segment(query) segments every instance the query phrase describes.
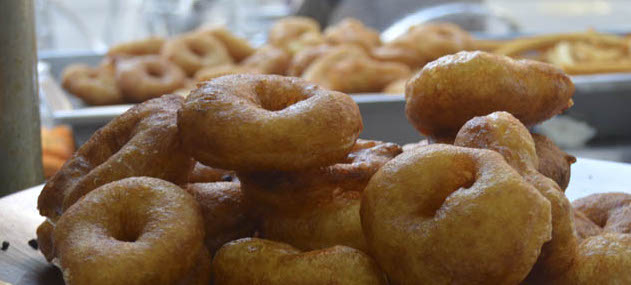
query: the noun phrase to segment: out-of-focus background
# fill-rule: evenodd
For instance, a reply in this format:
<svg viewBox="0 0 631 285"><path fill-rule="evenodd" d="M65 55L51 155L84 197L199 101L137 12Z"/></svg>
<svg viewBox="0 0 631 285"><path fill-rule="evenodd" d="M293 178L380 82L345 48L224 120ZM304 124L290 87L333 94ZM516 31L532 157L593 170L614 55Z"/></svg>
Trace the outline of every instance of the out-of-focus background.
<svg viewBox="0 0 631 285"><path fill-rule="evenodd" d="M104 53L113 45L154 36L169 38L192 30L203 25L223 25L236 35L246 39L255 47L265 44L269 28L281 18L293 15L308 16L319 22L323 29L349 17L355 18L381 33L381 39L386 42L406 32L411 25L440 21L452 22L471 33L475 38L494 40L546 34L585 32L589 30L616 35L623 41L631 31L631 21L627 20L631 12L631 2L619 0L546 0L523 1L504 0L454 1L426 0L221 0L95 0L91 1L69 0L35 0L37 44L40 61L39 72L41 108L44 142L68 141L79 146L115 115L129 107L88 108L72 95L68 101L58 102L51 93L68 94L59 87L61 70L69 64L77 62L98 65ZM576 85L575 106L566 113L540 125L534 129L548 136L569 153L577 156L625 162L631 162L631 115L626 109L631 103L631 73L579 76L573 78ZM403 112L404 97L355 96L363 115L365 128L362 137L396 142L402 144L416 142L422 138L407 121ZM75 146L64 151L64 158L55 157L54 164L58 168ZM58 125L67 125L59 129L51 129Z"/></svg>

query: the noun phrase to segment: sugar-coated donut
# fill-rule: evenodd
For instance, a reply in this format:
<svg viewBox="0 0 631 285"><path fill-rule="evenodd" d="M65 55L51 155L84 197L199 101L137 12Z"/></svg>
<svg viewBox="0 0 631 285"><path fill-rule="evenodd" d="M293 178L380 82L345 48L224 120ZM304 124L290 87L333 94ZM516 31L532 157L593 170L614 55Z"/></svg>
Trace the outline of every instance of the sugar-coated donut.
<svg viewBox="0 0 631 285"><path fill-rule="evenodd" d="M327 90L298 78L284 77L272 75L230 75L217 78L202 85L188 96L184 105L178 112L178 125L180 129L182 142L195 159L208 166L239 171L294 170L328 165L343 159L353 146L356 139L363 127L358 107L351 97L342 93Z"/></svg>
<svg viewBox="0 0 631 285"><path fill-rule="evenodd" d="M199 207L192 197L176 185L156 178L142 177L133 177L106 184L89 193L81 200L68 209L56 224L54 235L57 256L55 262L61 269L66 284L208 284L210 280L210 272L209 267L210 259L203 242L204 232L202 215Z"/></svg>
<svg viewBox="0 0 631 285"><path fill-rule="evenodd" d="M86 143L82 145L69 161L47 182L38 199L38 207L40 214L49 218L54 222L61 216L63 212L81 197L101 185L128 177L139 176L147 176L159 178L179 184L185 184L194 161L182 148L179 138L179 133L176 122L176 112L182 105L183 98L177 95L166 95L159 98L153 99L133 107L121 115L117 117L95 133Z"/></svg>
<svg viewBox="0 0 631 285"><path fill-rule="evenodd" d="M117 85L126 101L136 103L145 101L174 91L184 86L186 75L177 65L157 55L147 55L117 60L116 77Z"/></svg>
<svg viewBox="0 0 631 285"><path fill-rule="evenodd" d="M550 203L533 187L529 184L495 152L440 144L434 144L403 153L384 165L371 179L363 193L360 211L362 227L372 255L394 284L518 284L526 277L539 255L542 244L550 239Z"/></svg>

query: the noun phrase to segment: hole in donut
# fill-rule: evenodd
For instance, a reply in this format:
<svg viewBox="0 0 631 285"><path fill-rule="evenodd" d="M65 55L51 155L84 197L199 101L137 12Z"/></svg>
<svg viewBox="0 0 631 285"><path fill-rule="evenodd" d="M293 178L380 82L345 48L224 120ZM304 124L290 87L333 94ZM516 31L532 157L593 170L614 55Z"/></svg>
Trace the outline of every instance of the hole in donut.
<svg viewBox="0 0 631 285"><path fill-rule="evenodd" d="M147 66L146 64L146 72L149 76L154 77L162 77L164 73L163 68L159 65L152 64L148 64Z"/></svg>
<svg viewBox="0 0 631 285"><path fill-rule="evenodd" d="M270 111L280 111L298 102L309 98L308 91L301 87L304 87L282 79L281 81L262 81L255 86L255 91L260 101L260 106L264 109Z"/></svg>
<svg viewBox="0 0 631 285"><path fill-rule="evenodd" d="M197 44L194 43L196 42L191 42L189 45L189 50L194 54L197 56L202 57L206 55L206 49L204 49L201 45Z"/></svg>
<svg viewBox="0 0 631 285"><path fill-rule="evenodd" d="M426 190L430 193L424 200L420 210L420 214L427 217L434 217L439 209L442 207L448 197L453 193L461 189L466 189L472 187L476 180L476 169L473 161L468 159L457 162L457 165L453 165L434 175L434 181L433 185L428 185L430 189Z"/></svg>

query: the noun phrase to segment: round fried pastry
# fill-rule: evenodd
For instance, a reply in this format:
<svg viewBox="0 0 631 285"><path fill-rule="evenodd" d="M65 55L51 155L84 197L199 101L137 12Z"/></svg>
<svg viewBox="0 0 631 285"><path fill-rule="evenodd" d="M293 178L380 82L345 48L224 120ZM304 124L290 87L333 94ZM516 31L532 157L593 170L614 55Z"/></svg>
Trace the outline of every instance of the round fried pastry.
<svg viewBox="0 0 631 285"><path fill-rule="evenodd" d="M486 115L495 111L507 111L514 115L526 126L530 126L550 118L573 105L571 98L575 89L571 79L560 70L548 64L529 60L514 60L508 57L476 51L477 52L461 52L443 57L426 65L423 69L409 80L406 87L406 114L408 119L420 133L434 137L454 137L462 125L473 117Z"/></svg>
<svg viewBox="0 0 631 285"><path fill-rule="evenodd" d="M578 240L579 238L579 243L589 237L599 235L603 232L602 228L589 219L585 214L578 210L574 209L574 217L575 227Z"/></svg>
<svg viewBox="0 0 631 285"><path fill-rule="evenodd" d="M255 50L246 39L241 38L236 36L225 27L223 26L214 26L210 27L203 27L195 32L205 35L209 35L215 38L223 43L231 57L237 62L238 62L249 56L255 52Z"/></svg>
<svg viewBox="0 0 631 285"><path fill-rule="evenodd" d="M552 179L558 184L561 189L565 190L569 184L571 173L571 165L576 162L576 157L568 154L555 145L551 140L543 135L533 133L531 134L534 141L539 163L537 170L542 174Z"/></svg>
<svg viewBox="0 0 631 285"><path fill-rule="evenodd" d="M121 91L124 98L129 102L139 103L174 91L184 86L186 75L177 65L157 55L147 55L117 60L116 77L117 85Z"/></svg>
<svg viewBox="0 0 631 285"><path fill-rule="evenodd" d="M234 61L223 43L214 37L209 35L201 35L198 33L189 33L171 39L165 43L161 53L167 59L175 63L182 68L188 76L193 76L201 67L229 64Z"/></svg>
<svg viewBox="0 0 631 285"><path fill-rule="evenodd" d="M320 34L320 27L319 23L312 19L307 17L285 17L277 21L276 21L269 31L268 36L268 42L273 45L280 47L286 47L291 42L296 40L306 34L313 33Z"/></svg>
<svg viewBox="0 0 631 285"><path fill-rule="evenodd" d="M159 98L153 99L133 107L121 115L117 117L95 133L52 178L48 180L38 199L38 208L41 214L55 222L63 212L82 196L101 185L128 177L137 176L147 176L159 178L179 184L185 183L194 161L185 153L180 144L179 133L176 122L176 112L182 105L183 98L177 95L166 95Z"/></svg>
<svg viewBox="0 0 631 285"><path fill-rule="evenodd" d="M195 159L208 166L239 171L294 170L328 165L343 159L353 146L356 139L363 127L357 104L349 96L339 92L329 91L297 78L268 75L231 75L221 77L205 83L191 93L178 113L178 125L180 129L182 142Z"/></svg>
<svg viewBox="0 0 631 285"><path fill-rule="evenodd" d="M120 91L117 87L115 80L115 74L113 66L105 65L100 67L94 68L81 64L74 64L65 68L62 74L62 85L64 89L80 98L89 105L106 105L123 103L123 99Z"/></svg>
<svg viewBox="0 0 631 285"><path fill-rule="evenodd" d="M352 18L346 18L335 24L326 28L323 33L326 41L334 45L345 44L353 44L361 47L368 51L381 44L380 35L377 30L367 27L359 20Z"/></svg>
<svg viewBox="0 0 631 285"><path fill-rule="evenodd" d="M221 248L213 260L213 275L214 283L227 285L248 284L270 285L275 284L303 284L307 285L328 284L346 284L350 285L387 284L386 280L376 264L369 256L358 250L343 246L336 246L316 251L302 252L289 245L262 239L250 238L245 238L228 243Z"/></svg>
<svg viewBox="0 0 631 285"><path fill-rule="evenodd" d="M157 36L153 36L143 39L126 42L121 43L110 47L106 55L112 57L119 56L130 56L151 55L155 55L160 54L162 47L166 41L164 38Z"/></svg>
<svg viewBox="0 0 631 285"><path fill-rule="evenodd" d="M601 193L590 195L576 200L572 203L575 209L583 213L590 220L603 229L604 232L609 232L631 234L631 194L625 193Z"/></svg>
<svg viewBox="0 0 631 285"><path fill-rule="evenodd" d="M363 193L360 212L362 225L371 253L392 281L397 284L517 284L524 279L537 259L542 244L550 239L550 204L495 152L438 144L434 144L403 153L384 165L372 178Z"/></svg>
<svg viewBox="0 0 631 285"><path fill-rule="evenodd" d="M106 184L89 193L81 200L68 209L56 224L54 235L57 256L57 260L67 284L175 284L179 281L191 279L190 275L197 272L200 255L210 261L203 243L204 234L202 217L199 207L193 198L176 185L159 179L146 177L133 177ZM206 284L210 278L210 272L206 271ZM187 284L204 284L198 281Z"/></svg>
<svg viewBox="0 0 631 285"><path fill-rule="evenodd" d="M249 70L253 70L259 73L266 74L276 74L281 75L285 74L291 60L291 55L283 49L271 45L267 45L257 49L251 56L244 59L241 63L241 67Z"/></svg>

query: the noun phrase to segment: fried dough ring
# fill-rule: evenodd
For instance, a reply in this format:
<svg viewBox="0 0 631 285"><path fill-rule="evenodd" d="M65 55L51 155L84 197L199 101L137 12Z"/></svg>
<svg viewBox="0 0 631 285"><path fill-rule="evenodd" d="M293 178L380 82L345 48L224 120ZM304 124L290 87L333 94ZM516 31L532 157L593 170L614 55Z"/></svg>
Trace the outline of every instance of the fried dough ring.
<svg viewBox="0 0 631 285"><path fill-rule="evenodd" d="M249 56L255 52L255 50L248 41L242 38L236 36L229 31L226 27L222 26L216 26L212 27L205 27L197 30L197 32L203 35L209 35L217 39L223 43L231 57L237 62L238 62Z"/></svg>
<svg viewBox="0 0 631 285"><path fill-rule="evenodd" d="M574 86L569 77L552 65L528 60L513 60L507 57L476 51L478 52L461 52L443 57L426 65L423 69L409 80L406 89L406 114L409 121L423 134L434 137L449 137L453 138L463 124L473 117L484 115L497 111L506 111L511 113L527 126L531 126L560 113L571 106Z"/></svg>
<svg viewBox="0 0 631 285"><path fill-rule="evenodd" d="M358 107L351 97L342 93L326 90L300 79L270 75L228 75L207 82L191 93L178 113L178 125L180 129L182 142L195 159L209 166L240 171L294 170L328 165L343 159L353 146L356 139L363 127Z"/></svg>
<svg viewBox="0 0 631 285"><path fill-rule="evenodd" d="M304 49L296 53L292 58L290 63L288 67L287 74L290 76L301 76L306 69L317 59L325 54L335 47L328 45L319 45Z"/></svg>
<svg viewBox="0 0 631 285"><path fill-rule="evenodd" d="M115 72L113 67L109 65L104 65L94 68L81 64L74 64L65 68L62 74L62 85L67 91L81 99L89 105L105 105L118 104L124 102L120 91L117 87L115 80Z"/></svg>
<svg viewBox="0 0 631 285"><path fill-rule="evenodd" d="M539 163L537 170L542 174L552 179L558 184L561 189L565 190L569 184L571 173L571 165L576 162L576 157L568 154L559 148L550 139L543 135L537 134L531 134L534 141Z"/></svg>
<svg viewBox="0 0 631 285"><path fill-rule="evenodd" d="M602 228L604 232L622 233L631 234L631 194L623 193L602 193L595 194L576 200L572 203L575 209L581 212L594 223L598 226Z"/></svg>
<svg viewBox="0 0 631 285"><path fill-rule="evenodd" d="M228 64L229 65L223 65L207 67L203 68L196 72L194 77L197 82L209 81L215 78L227 75L238 74L257 74L261 73L256 69L247 67Z"/></svg>
<svg viewBox="0 0 631 285"><path fill-rule="evenodd" d="M374 284L387 284L386 280L376 264L369 256L358 250L343 246L336 246L316 251L302 252L287 244L267 240L252 238L245 238L228 243L221 248L213 260L213 274L214 284L232 285L249 284L269 285L278 284L302 284L306 285L329 284L363 285Z"/></svg>
<svg viewBox="0 0 631 285"><path fill-rule="evenodd" d="M468 121L461 129L456 137L454 145L494 150L502 155L508 164L518 172L525 180L539 191L550 203L552 211L552 239L543 245L541 253L527 280L533 284L539 284L561 274L567 270L576 255L578 242L575 233L572 206L560 187L551 179L538 172L537 168L539 164L534 142L529 132L523 124L508 112L495 112L486 116L476 117Z"/></svg>
<svg viewBox="0 0 631 285"><path fill-rule="evenodd" d="M214 183L197 183L189 184L184 188L188 193L192 195L199 204L201 208L206 236L205 241L206 246L211 253L215 253L221 246L227 242L241 238L252 236L255 230L255 224L254 220L250 218L249 211L250 207L246 202L240 189L240 184L237 182L216 182Z"/></svg>
<svg viewBox="0 0 631 285"><path fill-rule="evenodd" d="M289 43L298 39L304 35L311 33L320 34L320 27L319 23L312 19L307 17L285 17L277 21L276 21L269 31L268 36L268 41L269 43L278 47L286 47Z"/></svg>
<svg viewBox="0 0 631 285"><path fill-rule="evenodd" d="M174 91L184 86L186 75L177 65L157 55L147 55L124 59L117 60L116 80L118 86L122 93L124 98L129 102L139 103Z"/></svg>
<svg viewBox="0 0 631 285"><path fill-rule="evenodd" d="M363 230L372 254L393 283L400 284L518 284L527 275L538 256L542 244L550 238L550 204L495 152L438 144L434 144L403 153L384 165L372 178L363 193L360 212Z"/></svg>
<svg viewBox="0 0 631 285"><path fill-rule="evenodd" d="M182 68L188 76L193 76L197 71L203 67L227 64L233 63L233 60L226 47L222 42L210 35L202 36L197 33L189 33L174 38L166 42L162 50L162 56L175 63Z"/></svg>
<svg viewBox="0 0 631 285"><path fill-rule="evenodd" d="M176 120L176 112L182 105L183 98L176 95L166 95L159 98L153 99L133 107L113 120L94 134L86 143L82 145L69 161L47 182L38 199L38 208L42 216L46 216L54 222L60 217L63 212L78 200L82 196L103 184L133 176L149 176L159 178L179 184L185 183L194 161L181 148Z"/></svg>
<svg viewBox="0 0 631 285"><path fill-rule="evenodd" d="M117 56L129 56L152 55L156 55L160 54L161 49L166 41L164 38L157 36L152 36L144 39L131 41L118 44L110 47L106 55L112 57Z"/></svg>
<svg viewBox="0 0 631 285"><path fill-rule="evenodd" d="M250 56L245 59L241 62L241 66L247 69L256 71L263 74L276 74L281 75L285 74L291 60L291 55L286 51L277 47L268 45L260 48Z"/></svg>
<svg viewBox="0 0 631 285"><path fill-rule="evenodd" d="M602 234L603 231L601 227L596 224L585 215L585 214L578 210L574 209L574 215L575 227L577 236L579 243L591 236L596 236Z"/></svg>
<svg viewBox="0 0 631 285"><path fill-rule="evenodd" d="M182 280L192 281L184 284L209 284L210 272L208 266L204 275L196 271L199 263L210 263L209 257L203 243L204 234L202 217L199 207L193 198L176 185L159 179L146 177L133 177L110 183L97 188L67 210L57 223L54 234L58 263L67 284L174 284ZM194 273L199 276L190 277Z"/></svg>
<svg viewBox="0 0 631 285"><path fill-rule="evenodd" d="M382 62L376 61L371 58L358 46L337 46L312 62L312 64L302 73L302 78L315 83L325 88L347 93L378 92L391 82L401 78L406 78L410 76L410 69L405 65L394 62Z"/></svg>
<svg viewBox="0 0 631 285"><path fill-rule="evenodd" d="M402 152L401 147L395 144L364 140L359 139L344 161L330 166L302 171L288 172L239 173L239 178L242 182L244 194L255 208L257 217L261 218L260 229L261 237L290 244L302 250L320 249L336 245L345 245L361 250L367 249L360 222L359 211L361 194L372 175L385 163Z"/></svg>
<svg viewBox="0 0 631 285"><path fill-rule="evenodd" d="M371 52L371 57L372 57L380 61L393 62L398 62L407 65L409 68L414 70L422 68L427 62L431 61L431 59L421 54L417 51L412 49L400 47L389 45L384 45L374 48Z"/></svg>
<svg viewBox="0 0 631 285"><path fill-rule="evenodd" d="M367 27L359 20L352 18L346 18L335 24L335 25L327 27L323 32L325 40L329 43L334 45L345 44L353 44L361 47L368 51L377 46L381 45L380 35L377 30Z"/></svg>

